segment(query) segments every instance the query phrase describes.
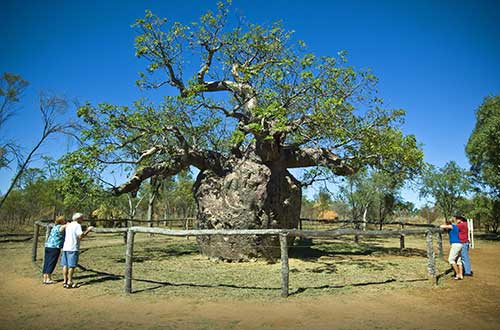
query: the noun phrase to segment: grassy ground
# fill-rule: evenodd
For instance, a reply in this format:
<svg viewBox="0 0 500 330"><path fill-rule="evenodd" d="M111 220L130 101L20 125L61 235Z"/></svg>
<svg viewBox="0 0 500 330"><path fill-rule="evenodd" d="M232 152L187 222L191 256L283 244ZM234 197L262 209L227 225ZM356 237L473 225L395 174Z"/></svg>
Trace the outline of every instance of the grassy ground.
<svg viewBox="0 0 500 330"><path fill-rule="evenodd" d="M397 239L362 240L360 245L355 245L349 236L342 240L302 242L290 252L290 279L292 295L287 299L280 298L279 279L279 264L269 264L263 261L244 263L213 262L199 255L193 240L168 238L163 236L150 237L144 234L136 235L136 261L134 265L134 293L128 296L123 293L124 248L122 236L106 234L91 234L82 244L83 252L80 262L87 270L78 272L76 280L84 285L79 289L63 290L61 281L55 285L43 285L37 268L42 264L40 260L34 267L30 260L31 242L0 241L0 329L93 329L226 329L239 330L262 329L450 329L450 324L456 329L497 329L500 322L500 279L498 275L498 256L500 252L500 242L480 240L471 252L474 276L461 281L453 281L450 276L441 277L438 286L431 286L427 280L424 237L417 236L407 237L407 249L400 255ZM442 261L438 261L438 268L441 274L449 267ZM449 248L445 241L445 252Z"/></svg>
<svg viewBox="0 0 500 330"><path fill-rule="evenodd" d="M292 297L329 295L364 290L374 290L410 287L429 286L427 279L427 262L424 236L407 237L406 250L399 252L399 239L366 239L355 245L351 236L334 240L298 240L290 252L290 292ZM280 299L280 263L270 263L263 260L243 263L232 263L211 260L199 254L195 239L191 239L160 236L151 237L146 234L136 235L134 248L133 291L134 296L147 298L151 296L178 297L190 297L202 300L233 299ZM124 256L125 248L121 234L94 234L82 243L82 252L79 263L82 267L76 275L77 281L84 285L91 285L95 294L123 294ZM438 269L443 273L448 267L443 261L437 261ZM38 250L43 251L42 241ZM56 279L61 277L57 274Z"/></svg>

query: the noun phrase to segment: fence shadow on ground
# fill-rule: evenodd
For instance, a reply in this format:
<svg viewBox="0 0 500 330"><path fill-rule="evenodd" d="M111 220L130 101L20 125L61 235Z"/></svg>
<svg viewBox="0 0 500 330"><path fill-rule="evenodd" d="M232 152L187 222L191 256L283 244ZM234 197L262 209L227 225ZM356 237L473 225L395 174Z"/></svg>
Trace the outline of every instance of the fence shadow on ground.
<svg viewBox="0 0 500 330"><path fill-rule="evenodd" d="M326 285L311 287L304 287L298 288L289 293L289 296L297 295L306 292L307 290L318 289L340 289L348 287L360 287L371 286L382 285L395 282L405 283L414 282L428 281L428 279L415 279L399 280L391 278L386 280L380 281L365 282L348 284L340 285Z"/></svg>
<svg viewBox="0 0 500 330"><path fill-rule="evenodd" d="M436 278L436 282L438 282L447 275L453 272L453 271L450 266L450 268L449 268L445 271L442 273L437 275Z"/></svg>
<svg viewBox="0 0 500 330"><path fill-rule="evenodd" d="M179 283L140 278L133 278L134 281L143 283L154 284L154 286L142 289L132 291L132 293L138 293L152 291L166 287L180 287L203 288L217 288L240 289L254 290L277 291L282 289L279 287L266 287L250 286L227 284L207 284L185 283ZM395 282L405 283L427 281L427 278L423 278L400 280L390 278L382 281L370 281L366 282L331 285L327 285L304 287L300 287L293 290L289 293L290 296L299 295L309 290L334 289L340 289L350 287L359 287L383 285ZM74 278L80 286L84 286L111 281L124 280L124 276L101 271L88 268L78 264L78 268L83 271L92 274L83 274L81 275L75 274ZM443 274L439 275L442 277L450 272L450 269Z"/></svg>
<svg viewBox="0 0 500 330"><path fill-rule="evenodd" d="M134 290L133 293L136 293L155 290L165 286L180 287L207 288L216 288L220 287L227 288L261 290L281 290L281 288L275 287L266 287L246 286L227 284L216 284L212 285L208 284L182 283L178 283L139 278L132 279L137 282L156 284L156 286L139 290ZM109 281L123 280L125 276L87 268L81 265L77 265L79 269L86 272L92 273L94 274L77 275L73 276L75 280L79 280L78 285L89 285Z"/></svg>
<svg viewBox="0 0 500 330"><path fill-rule="evenodd" d="M110 281L123 280L125 276L121 275L115 274L87 268L79 264L77 268L85 272L91 273L93 274L75 274L73 278L79 281L78 284L81 285L90 285L94 283L100 283ZM82 283L81 280L85 280Z"/></svg>

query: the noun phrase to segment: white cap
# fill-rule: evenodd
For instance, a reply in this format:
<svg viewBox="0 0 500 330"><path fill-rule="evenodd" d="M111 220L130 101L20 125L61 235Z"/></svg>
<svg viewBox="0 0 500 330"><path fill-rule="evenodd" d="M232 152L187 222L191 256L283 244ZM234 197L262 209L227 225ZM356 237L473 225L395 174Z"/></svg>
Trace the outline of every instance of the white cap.
<svg viewBox="0 0 500 330"><path fill-rule="evenodd" d="M72 221L79 220L77 219L83 218L83 214L81 213L74 213L72 217Z"/></svg>

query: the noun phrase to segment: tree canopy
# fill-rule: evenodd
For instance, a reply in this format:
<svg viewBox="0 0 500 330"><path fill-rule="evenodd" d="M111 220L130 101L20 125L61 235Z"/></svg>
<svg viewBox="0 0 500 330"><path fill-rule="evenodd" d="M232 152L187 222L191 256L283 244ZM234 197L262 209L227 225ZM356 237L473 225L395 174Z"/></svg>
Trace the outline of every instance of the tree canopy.
<svg viewBox="0 0 500 330"><path fill-rule="evenodd" d="M486 97L483 103L476 112L476 125L468 141L466 148L466 152L472 167L472 171L475 176L481 183L485 185L500 199L500 95L490 97Z"/></svg>
<svg viewBox="0 0 500 330"><path fill-rule="evenodd" d="M447 219L451 217L455 212L459 211L459 201L464 198L471 188L470 182L467 171L458 166L454 161L450 161L441 168L430 167L423 175L423 183L420 192L421 196L434 198L437 206L441 209L445 218Z"/></svg>
<svg viewBox="0 0 500 330"><path fill-rule="evenodd" d="M405 111L384 109L376 89L377 79L370 70L358 70L347 64L346 53L340 51L337 57L309 54L303 41L294 41L292 32L287 30L278 22L269 26L241 23L231 29L229 16L229 2L218 3L216 12L209 11L193 24L171 23L147 10L144 18L136 20L134 27L138 32L135 42L136 56L146 61L147 67L137 82L139 88L163 90L165 95L160 105L143 99L128 107L102 103L98 105L87 104L78 110L78 114L88 126L83 135L84 146L74 154L80 162L92 168L120 165L128 166L135 173L128 182L114 189L115 193L135 192L143 181L153 176L171 176L193 165L201 171L209 170L221 175L229 170L237 159L252 158L273 167L286 168L322 167L336 175L349 175L368 165L384 168L388 171L410 174L420 169L423 154L414 136L405 136L400 129Z"/></svg>
<svg viewBox="0 0 500 330"><path fill-rule="evenodd" d="M8 120L16 111L16 106L29 83L20 76L15 74L5 72L0 78L0 132L4 129L5 124ZM15 157L19 157L19 152L18 147L15 142L7 140L6 138L0 135L0 168L7 167Z"/></svg>

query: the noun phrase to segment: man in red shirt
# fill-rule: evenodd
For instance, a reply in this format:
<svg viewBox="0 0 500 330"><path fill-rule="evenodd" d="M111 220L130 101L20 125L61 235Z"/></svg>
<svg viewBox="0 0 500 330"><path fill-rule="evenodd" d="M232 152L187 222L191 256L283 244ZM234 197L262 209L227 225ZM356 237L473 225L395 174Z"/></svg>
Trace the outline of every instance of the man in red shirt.
<svg viewBox="0 0 500 330"><path fill-rule="evenodd" d="M459 231L459 239L463 246L461 252L461 256L463 267L464 276L472 276L473 274L471 267L469 252L468 226L467 221L463 216L459 215L455 215L454 217L456 220Z"/></svg>

